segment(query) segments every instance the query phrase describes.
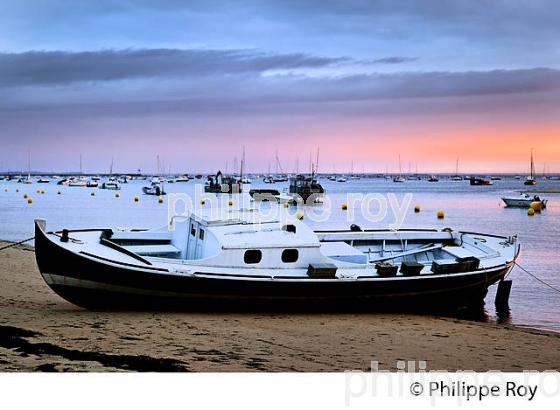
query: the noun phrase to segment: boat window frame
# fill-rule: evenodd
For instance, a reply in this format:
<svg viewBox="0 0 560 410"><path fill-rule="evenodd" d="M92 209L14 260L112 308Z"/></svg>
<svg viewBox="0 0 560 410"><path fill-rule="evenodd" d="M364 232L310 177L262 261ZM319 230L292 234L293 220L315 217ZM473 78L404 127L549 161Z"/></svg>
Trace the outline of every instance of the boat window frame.
<svg viewBox="0 0 560 410"><path fill-rule="evenodd" d="M298 261L299 257L299 250L296 248L287 248L283 250L281 255L281 259L283 263L294 263ZM286 258L286 254L290 255L288 254L293 253L295 254L295 258Z"/></svg>
<svg viewBox="0 0 560 410"><path fill-rule="evenodd" d="M190 229L191 236L196 237L196 232L197 230L195 225L193 224L191 224L191 231Z"/></svg>
<svg viewBox="0 0 560 410"><path fill-rule="evenodd" d="M199 229L199 240L203 241L204 239L205 233L204 229L200 228Z"/></svg>
<svg viewBox="0 0 560 410"><path fill-rule="evenodd" d="M247 264L257 264L261 262L262 260L262 250L258 249L249 249L244 252L244 263ZM253 255L251 254L258 255L258 259L255 255L255 259L251 259L250 256ZM249 255L249 260L248 261L248 257Z"/></svg>

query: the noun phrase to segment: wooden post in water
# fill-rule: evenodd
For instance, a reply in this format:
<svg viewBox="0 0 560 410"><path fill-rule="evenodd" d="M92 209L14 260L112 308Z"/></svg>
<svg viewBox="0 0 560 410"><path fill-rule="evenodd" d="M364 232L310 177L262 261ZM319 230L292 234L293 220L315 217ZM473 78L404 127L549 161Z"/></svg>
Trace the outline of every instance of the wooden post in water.
<svg viewBox="0 0 560 410"><path fill-rule="evenodd" d="M512 280L503 280L499 282L498 287L496 294L495 301L496 311L505 311L509 309L509 298L511 290L512 284Z"/></svg>

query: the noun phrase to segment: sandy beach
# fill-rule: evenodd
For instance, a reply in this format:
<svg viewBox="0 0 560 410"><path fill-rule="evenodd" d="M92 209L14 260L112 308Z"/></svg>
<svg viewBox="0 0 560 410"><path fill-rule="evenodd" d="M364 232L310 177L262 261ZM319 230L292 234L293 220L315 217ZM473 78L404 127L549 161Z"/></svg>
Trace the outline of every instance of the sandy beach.
<svg viewBox="0 0 560 410"><path fill-rule="evenodd" d="M355 370L370 370L371 360L377 360L381 370L396 370L398 360L427 361L427 370L492 370L511 371L560 369L560 334L511 326L438 317L397 314L354 313L338 314L314 314L174 312L97 312L80 309L59 298L44 283L37 269L32 247L18 246L0 252L0 371L191 371L195 372L258 371L300 371L317 372Z"/></svg>

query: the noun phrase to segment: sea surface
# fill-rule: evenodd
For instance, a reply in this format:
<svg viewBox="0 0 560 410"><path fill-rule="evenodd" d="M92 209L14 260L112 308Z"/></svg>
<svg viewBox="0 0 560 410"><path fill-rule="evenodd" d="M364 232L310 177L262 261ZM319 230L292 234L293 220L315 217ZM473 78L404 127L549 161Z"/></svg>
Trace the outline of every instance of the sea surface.
<svg viewBox="0 0 560 410"><path fill-rule="evenodd" d="M524 189L523 181L510 177L494 182L494 186L470 186L469 182L444 180L433 184L425 180L397 183L381 178L350 179L344 183L320 179L328 194L331 206L328 219L317 223L304 216L304 220L317 229L344 228L355 222L363 228L386 228L396 221L389 207L386 217L379 221L371 221L363 215L362 208L371 214L377 214L384 206L377 201L392 193L400 204L410 193L410 204L404 215L402 227L445 228L503 235L518 235L522 248L518 263L530 272L556 288L560 288L560 193L539 195L550 200L547 209L531 217L527 215L527 209L504 208L501 196L515 194ZM48 230L58 230L63 228L116 227L154 228L167 224L169 195L160 204L157 197L143 195L141 188L147 181L135 180L123 185L118 199L114 191L86 188L59 186L55 183L26 185L11 181L0 181L0 240L19 241L33 236L33 219L46 218ZM514 281L510 299L510 316L505 320L517 325L560 331L560 293L547 287L516 267L508 277ZM167 193L183 193L194 195L196 184L201 184L204 180L193 180L186 183L165 184ZM486 321L504 321L496 316L493 303L496 287L492 286L486 300ZM349 201L348 194L378 194L366 204ZM560 180L540 180L535 188L560 190ZM253 180L252 188L273 188L283 191L288 183L265 184L260 180ZM325 206L303 207L306 215L323 212ZM445 211L445 219L436 219L437 210ZM421 212L414 213L414 205L421 206ZM28 204L24 194L32 197L32 204ZM342 203L348 204L349 210L341 210ZM297 212L294 206L289 212ZM133 201L138 195L138 202Z"/></svg>

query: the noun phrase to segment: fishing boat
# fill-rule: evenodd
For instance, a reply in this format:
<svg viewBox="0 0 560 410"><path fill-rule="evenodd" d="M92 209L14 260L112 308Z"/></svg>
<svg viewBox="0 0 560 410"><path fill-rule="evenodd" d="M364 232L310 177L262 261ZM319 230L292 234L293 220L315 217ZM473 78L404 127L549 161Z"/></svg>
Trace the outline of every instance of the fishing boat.
<svg viewBox="0 0 560 410"><path fill-rule="evenodd" d="M325 193L325 189L323 187L318 181L313 170L311 175L306 176L301 174L294 176L290 178L289 193L292 201L298 204L316 204L323 203Z"/></svg>
<svg viewBox="0 0 560 410"><path fill-rule="evenodd" d="M416 312L429 307L441 309L482 304L489 286L503 279L513 266L520 249L516 236L505 237L488 234L429 229L395 230L364 230L354 225L346 230L313 230L302 221L289 217L287 213L280 217L262 213L255 209L222 209L223 212L199 211L185 217L172 219L169 226L154 230L87 229L46 231L46 220L35 220L35 254L40 273L52 290L71 303L88 308L134 307L147 308L198 308L204 306L216 309L232 304L240 306L246 303L254 309L302 306L307 308L355 306L406 309Z"/></svg>
<svg viewBox="0 0 560 410"><path fill-rule="evenodd" d="M530 171L530 176L528 176L524 182L524 185L536 185L537 183L537 181L535 177L535 171L533 155L533 150L531 150L531 154Z"/></svg>
<svg viewBox="0 0 560 410"><path fill-rule="evenodd" d="M428 182L439 182L439 178L434 175L430 175L428 179Z"/></svg>
<svg viewBox="0 0 560 410"><path fill-rule="evenodd" d="M215 176L208 176L204 189L205 193L223 193L227 194L238 193L242 192L242 184L240 179L233 176L228 176L222 175L221 171L218 171Z"/></svg>
<svg viewBox="0 0 560 410"><path fill-rule="evenodd" d="M527 208L531 207L531 204L535 202L540 203L542 209L545 209L548 202L548 199L542 199L537 195L532 196L526 193L522 193L521 195L517 196L511 196L501 197L506 206L509 207Z"/></svg>

